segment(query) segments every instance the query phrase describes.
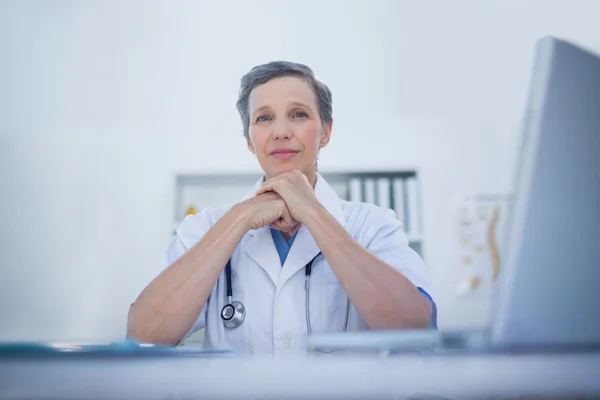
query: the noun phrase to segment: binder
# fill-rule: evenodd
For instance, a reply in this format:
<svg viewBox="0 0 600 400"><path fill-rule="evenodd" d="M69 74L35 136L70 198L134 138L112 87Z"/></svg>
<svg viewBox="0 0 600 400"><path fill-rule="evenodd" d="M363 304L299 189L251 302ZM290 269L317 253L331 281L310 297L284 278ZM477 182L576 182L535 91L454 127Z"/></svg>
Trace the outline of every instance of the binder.
<svg viewBox="0 0 600 400"><path fill-rule="evenodd" d="M410 238L419 237L421 228L420 223L420 208L417 181L415 177L405 179L406 189L407 211L408 212L407 219L407 235Z"/></svg>
<svg viewBox="0 0 600 400"><path fill-rule="evenodd" d="M392 192L393 202L392 206L395 212L398 219L402 222L406 232L406 220L405 201L404 180L401 178L395 178L392 182Z"/></svg>
<svg viewBox="0 0 600 400"><path fill-rule="evenodd" d="M390 180L387 178L378 178L376 182L377 186L377 201L378 201L377 205L383 208L391 208L391 199Z"/></svg>
<svg viewBox="0 0 600 400"><path fill-rule="evenodd" d="M377 204L375 186L375 180L372 178L367 178L365 179L364 180L364 201L368 203L375 204Z"/></svg>
<svg viewBox="0 0 600 400"><path fill-rule="evenodd" d="M361 180L358 178L351 178L349 181L349 198L348 200L352 202L363 202L362 195Z"/></svg>

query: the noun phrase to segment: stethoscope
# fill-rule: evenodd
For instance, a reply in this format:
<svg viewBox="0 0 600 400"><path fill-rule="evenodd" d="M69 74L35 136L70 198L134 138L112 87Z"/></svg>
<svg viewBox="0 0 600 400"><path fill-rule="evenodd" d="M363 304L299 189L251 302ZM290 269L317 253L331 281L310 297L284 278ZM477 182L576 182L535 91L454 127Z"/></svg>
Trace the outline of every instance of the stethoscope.
<svg viewBox="0 0 600 400"><path fill-rule="evenodd" d="M245 308L241 302L235 301L233 299L232 293L231 270L231 260L229 260L226 265L225 269L226 277L227 304L222 308L221 315L224 326L231 329L238 327L244 320L246 313ZM312 265L315 260L322 253L319 253L304 267L305 271L305 296L306 324L308 333L311 334L312 332L310 320L310 309L309 305L310 291L310 278L312 270ZM349 299L346 295L346 311L344 327L344 331L346 333L349 319L350 303Z"/></svg>

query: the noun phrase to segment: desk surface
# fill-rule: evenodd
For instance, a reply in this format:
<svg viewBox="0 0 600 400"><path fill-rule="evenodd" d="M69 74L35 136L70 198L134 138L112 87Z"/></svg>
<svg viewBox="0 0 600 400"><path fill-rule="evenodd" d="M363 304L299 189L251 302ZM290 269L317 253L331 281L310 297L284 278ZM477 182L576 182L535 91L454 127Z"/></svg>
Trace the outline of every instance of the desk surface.
<svg viewBox="0 0 600 400"><path fill-rule="evenodd" d="M142 357L95 358L77 357L12 357L0 359L0 399L59 398L63 399L96 398L142 398L146 399L197 398L329 398L368 398L373 399L422 398L424 394L446 398L506 396L600 396L600 353L583 354L493 355L397 356L384 358L373 356L298 356L286 358L234 356Z"/></svg>

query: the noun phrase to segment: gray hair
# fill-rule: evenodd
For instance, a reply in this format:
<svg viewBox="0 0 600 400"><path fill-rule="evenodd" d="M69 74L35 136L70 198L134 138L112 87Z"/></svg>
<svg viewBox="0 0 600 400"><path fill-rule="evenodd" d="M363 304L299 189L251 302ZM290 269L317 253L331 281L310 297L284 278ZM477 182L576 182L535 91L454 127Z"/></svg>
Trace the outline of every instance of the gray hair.
<svg viewBox="0 0 600 400"><path fill-rule="evenodd" d="M249 127L250 123L249 106L249 98L252 91L256 87L266 83L273 78L291 76L299 77L305 81L312 89L316 96L319 115L323 126L332 121L332 94L329 88L323 83L316 78L311 68L305 65L297 63L285 61L275 61L254 67L242 77L241 82L238 99L236 105L240 115L243 125L243 132L246 139L249 139Z"/></svg>

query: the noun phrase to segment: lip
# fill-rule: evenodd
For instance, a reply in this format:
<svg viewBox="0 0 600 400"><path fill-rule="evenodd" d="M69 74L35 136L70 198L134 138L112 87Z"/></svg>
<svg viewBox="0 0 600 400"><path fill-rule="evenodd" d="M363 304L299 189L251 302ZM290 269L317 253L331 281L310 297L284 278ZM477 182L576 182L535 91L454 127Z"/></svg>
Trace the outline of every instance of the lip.
<svg viewBox="0 0 600 400"><path fill-rule="evenodd" d="M277 148L271 152L271 155L276 158L280 159L289 158L295 157L298 153L298 151L294 149L286 148Z"/></svg>

